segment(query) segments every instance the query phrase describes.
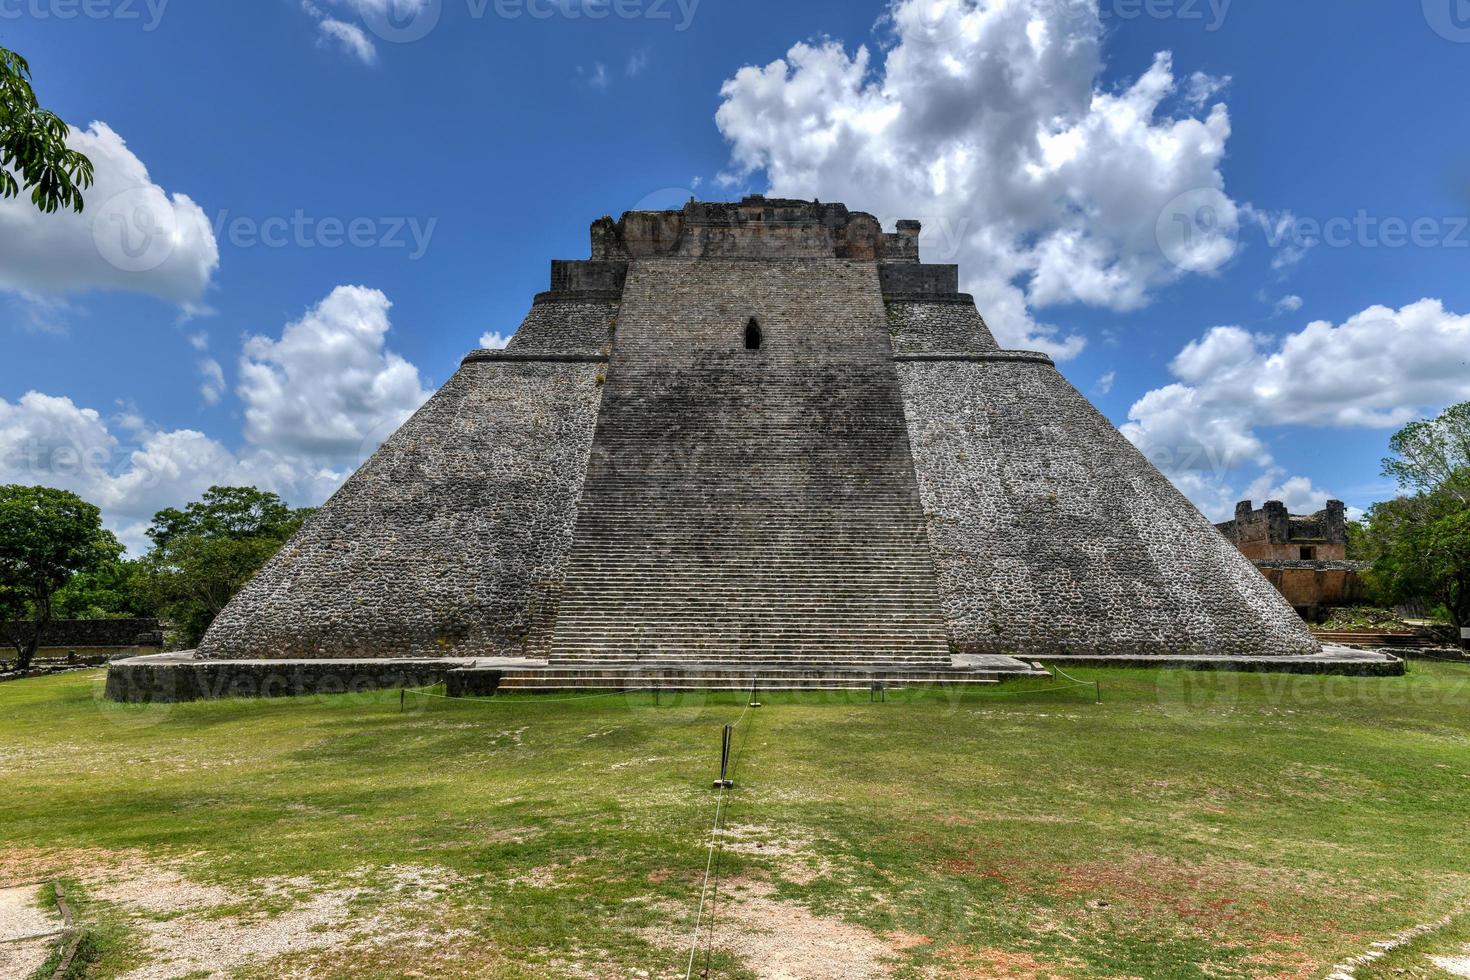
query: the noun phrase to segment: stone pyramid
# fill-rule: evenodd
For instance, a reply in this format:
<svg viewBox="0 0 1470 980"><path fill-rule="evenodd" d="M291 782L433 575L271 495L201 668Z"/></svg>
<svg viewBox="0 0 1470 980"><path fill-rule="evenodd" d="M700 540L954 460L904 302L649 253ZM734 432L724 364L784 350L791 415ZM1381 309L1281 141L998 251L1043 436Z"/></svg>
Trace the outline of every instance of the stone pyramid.
<svg viewBox="0 0 1470 980"><path fill-rule="evenodd" d="M920 263L917 222L885 234L875 217L836 205L752 197L735 204L690 202L682 211L634 212L593 224L591 260L552 262L552 290L539 296L507 350L471 352L456 375L355 474L219 616L197 653L203 659L527 657L562 667L772 664L946 667L954 654L1161 656L1262 656L1315 654L1321 648L1279 593L1041 354L1000 350L952 266Z"/></svg>

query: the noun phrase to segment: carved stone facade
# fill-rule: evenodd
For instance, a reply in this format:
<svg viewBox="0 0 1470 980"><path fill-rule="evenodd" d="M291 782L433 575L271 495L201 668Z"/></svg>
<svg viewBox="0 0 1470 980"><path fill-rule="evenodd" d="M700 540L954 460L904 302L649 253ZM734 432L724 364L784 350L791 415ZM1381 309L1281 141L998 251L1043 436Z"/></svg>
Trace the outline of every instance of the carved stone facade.
<svg viewBox="0 0 1470 980"><path fill-rule="evenodd" d="M217 620L198 653L205 658L529 656L574 669L605 663L948 667L952 654L1263 655L1315 654L1321 648L1277 592L1040 354L1001 351L951 265L921 264L917 221L886 234L875 218L840 205L753 197L731 205L692 202L681 211L634 212L593 224L591 259L560 262L507 351L471 353L458 374L333 497Z"/></svg>
<svg viewBox="0 0 1470 980"><path fill-rule="evenodd" d="M1261 509L1254 509L1251 500L1238 503L1234 520L1216 525L1223 535L1235 545L1282 594L1300 615L1312 622L1320 619L1330 607L1350 605L1363 599L1363 587L1360 574L1366 565L1347 560L1347 523L1345 503L1333 500L1322 510L1310 515L1291 515L1282 501L1268 501Z"/></svg>
<svg viewBox="0 0 1470 980"><path fill-rule="evenodd" d="M1346 559L1347 537L1346 507L1342 501L1328 501L1324 509L1311 515L1290 515L1282 502L1270 501L1257 511L1249 500L1236 504L1235 519L1216 526L1246 557L1256 560L1299 561L1341 561Z"/></svg>

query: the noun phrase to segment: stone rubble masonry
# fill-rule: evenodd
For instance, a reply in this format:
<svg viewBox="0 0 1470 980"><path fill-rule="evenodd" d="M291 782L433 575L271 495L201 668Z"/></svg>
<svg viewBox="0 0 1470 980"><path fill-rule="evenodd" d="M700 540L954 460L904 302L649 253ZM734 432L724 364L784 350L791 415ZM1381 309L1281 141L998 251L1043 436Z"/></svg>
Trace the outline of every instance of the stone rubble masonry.
<svg viewBox="0 0 1470 980"><path fill-rule="evenodd" d="M630 270L553 648L553 662L660 663L678 661L775 664L793 658L847 667L887 661L947 667L950 653L924 530L898 382L874 263L839 259L649 259L636 260ZM760 350L746 349L745 328L754 319L763 337Z"/></svg>
<svg viewBox="0 0 1470 980"><path fill-rule="evenodd" d="M1047 362L977 355L967 359L904 362L900 369L920 488L929 521L929 535L953 639L959 652L1023 654L1030 657L1076 653L1240 656L1314 654L1320 646L1278 593L1150 463Z"/></svg>
<svg viewBox="0 0 1470 980"><path fill-rule="evenodd" d="M606 302L537 302L509 351L472 353L454 377L347 482L219 616L200 646L199 657L219 659L476 656L491 650L544 656L556 590L568 552L602 390L600 380L616 307ZM540 353L565 360L516 360Z"/></svg>
<svg viewBox="0 0 1470 980"><path fill-rule="evenodd" d="M591 260L554 262L551 281L505 351L474 351L447 385L364 465L218 618L198 652L203 659L550 657L554 666L638 663L899 665L931 670L955 653L1282 656L1321 649L1276 590L1059 374L1046 355L1000 350L951 266L920 264L917 221L885 234L875 218L839 205L753 197L732 205L692 202L679 212L633 212L593 223ZM762 335L759 351L745 348L752 319Z"/></svg>

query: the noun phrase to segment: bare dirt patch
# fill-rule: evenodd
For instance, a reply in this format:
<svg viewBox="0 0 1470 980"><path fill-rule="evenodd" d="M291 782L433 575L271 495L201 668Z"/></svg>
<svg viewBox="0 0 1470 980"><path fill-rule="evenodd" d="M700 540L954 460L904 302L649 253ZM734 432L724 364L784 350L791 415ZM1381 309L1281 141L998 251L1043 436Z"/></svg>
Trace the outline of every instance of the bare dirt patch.
<svg viewBox="0 0 1470 980"><path fill-rule="evenodd" d="M747 824L724 827L720 833L722 849L729 852L772 859L781 877L796 884L806 884L832 873L834 869L830 861L818 852L811 837L800 833L779 830L765 825Z"/></svg>
<svg viewBox="0 0 1470 980"><path fill-rule="evenodd" d="M1470 947L1466 947L1462 956L1428 956L1429 961L1436 967L1451 976L1458 977L1470 978Z"/></svg>
<svg viewBox="0 0 1470 980"><path fill-rule="evenodd" d="M859 980L890 977L900 954L924 940L903 935L883 938L861 927L816 915L801 904L776 899L774 887L763 881L737 880L725 886L711 911L715 925L715 947L739 959L762 980ZM673 938L664 934L657 940L666 946Z"/></svg>
<svg viewBox="0 0 1470 980"><path fill-rule="evenodd" d="M382 869L363 869L351 876L355 883L328 888L310 878L266 879L246 894L190 882L169 869L154 869L96 889L96 896L113 902L133 914L135 927L141 932L148 964L125 974L123 980L161 980L181 976L224 976L239 968L266 963L278 957L314 950L423 942L433 930L432 904L458 879L440 868L391 867Z"/></svg>
<svg viewBox="0 0 1470 980"><path fill-rule="evenodd" d="M0 889L0 977L26 977L39 968L49 955L63 924L59 916L41 905L41 889L38 885Z"/></svg>
<svg viewBox="0 0 1470 980"><path fill-rule="evenodd" d="M144 859L140 853L109 851L101 849L69 848L37 849L33 848L0 849L0 887L47 882L62 878L84 879L100 873L106 874L136 859Z"/></svg>
<svg viewBox="0 0 1470 980"><path fill-rule="evenodd" d="M264 879L241 891L193 881L183 873L187 862L160 863L113 852L80 850L36 852L15 851L0 853L0 872L44 880L62 877L83 882L90 898L118 914L133 934L142 965L123 975L123 980L165 980L176 977L223 977L241 969L263 966L280 957L393 944L405 948L453 938L438 926L437 901L460 880L446 869L403 866L363 868L329 884L305 877ZM24 893L30 903L41 889L37 886L0 891L0 938L41 923L50 931L61 927L31 910L12 894ZM26 976L45 959L51 947L44 940L33 965L10 963L18 954L16 944L0 943L0 976ZM25 949L28 964L36 951Z"/></svg>
<svg viewBox="0 0 1470 980"><path fill-rule="evenodd" d="M15 978L22 978L30 976L44 964L51 953L55 940L36 939L18 942L0 942L0 977Z"/></svg>
<svg viewBox="0 0 1470 980"><path fill-rule="evenodd" d="M62 929L61 918L53 912L44 908L41 903L41 889L38 885L0 889L0 942L13 941L30 937L49 935Z"/></svg>

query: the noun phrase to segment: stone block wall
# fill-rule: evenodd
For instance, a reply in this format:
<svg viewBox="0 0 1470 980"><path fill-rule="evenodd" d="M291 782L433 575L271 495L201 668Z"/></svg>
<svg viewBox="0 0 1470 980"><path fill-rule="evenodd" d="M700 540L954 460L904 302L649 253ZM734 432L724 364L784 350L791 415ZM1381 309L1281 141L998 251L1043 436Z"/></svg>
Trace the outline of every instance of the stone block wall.
<svg viewBox="0 0 1470 980"><path fill-rule="evenodd" d="M605 302L537 302L511 351L473 354L450 381L347 482L220 615L199 648L201 658L308 658L542 655L547 645L545 605L555 601L571 540L602 389L603 358L615 307Z"/></svg>
<svg viewBox="0 0 1470 980"><path fill-rule="evenodd" d="M938 603L875 264L829 258L821 261L638 259L630 270L556 632L553 660L748 662L790 657L847 665L907 657L947 665L949 651ZM746 327L754 318L763 337L759 351L745 348Z"/></svg>
<svg viewBox="0 0 1470 980"><path fill-rule="evenodd" d="M980 354L967 359L907 361L899 365L916 465L942 597L954 639L960 651L1041 657L1068 653L1244 655L1315 653L1321 648L1276 591L1153 466L1044 359Z"/></svg>
<svg viewBox="0 0 1470 980"><path fill-rule="evenodd" d="M965 295L957 295L951 298L937 297L890 298L886 305L890 328L892 351L896 355L962 354L997 352L999 347L980 315L972 298Z"/></svg>
<svg viewBox="0 0 1470 980"><path fill-rule="evenodd" d="M1341 561L1346 559L1347 535L1346 507L1342 501L1328 501L1325 509L1310 515L1291 515L1282 501L1267 501L1260 510L1254 509L1251 500L1237 504L1234 520L1216 526L1249 559L1261 561Z"/></svg>
<svg viewBox="0 0 1470 980"><path fill-rule="evenodd" d="M163 646L163 633L160 623L154 618L77 620L56 620L43 631L37 653L38 658L66 658L89 659L144 655L158 652ZM15 655L10 643L13 638L26 642L34 635L34 622L7 622L0 625L0 661Z"/></svg>
<svg viewBox="0 0 1470 980"><path fill-rule="evenodd" d="M1264 576L1307 621L1319 621L1330 607L1354 605L1364 600L1364 589L1361 572L1366 566L1361 563L1344 561L1256 561L1255 565Z"/></svg>

